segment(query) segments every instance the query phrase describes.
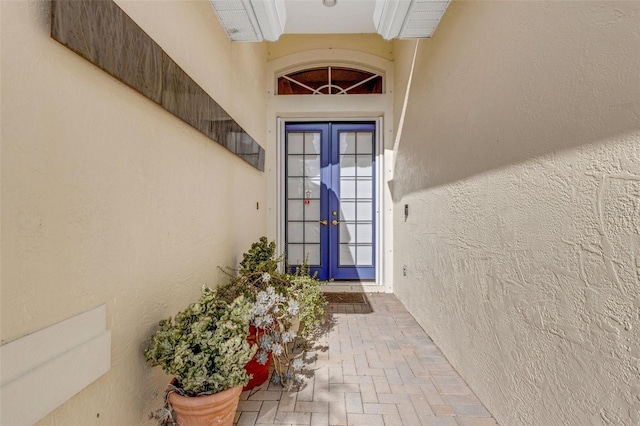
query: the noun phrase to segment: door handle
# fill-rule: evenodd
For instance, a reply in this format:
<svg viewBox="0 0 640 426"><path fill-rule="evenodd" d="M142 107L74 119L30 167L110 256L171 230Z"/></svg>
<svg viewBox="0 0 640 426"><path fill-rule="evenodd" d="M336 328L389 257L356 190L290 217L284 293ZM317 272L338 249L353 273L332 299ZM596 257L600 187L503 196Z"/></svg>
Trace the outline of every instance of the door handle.
<svg viewBox="0 0 640 426"><path fill-rule="evenodd" d="M326 226L328 225L328 221L326 219L324 220L319 220L319 222L321 225Z"/></svg>
<svg viewBox="0 0 640 426"><path fill-rule="evenodd" d="M333 226L336 226L341 222L335 219L333 219L331 223L332 223Z"/></svg>

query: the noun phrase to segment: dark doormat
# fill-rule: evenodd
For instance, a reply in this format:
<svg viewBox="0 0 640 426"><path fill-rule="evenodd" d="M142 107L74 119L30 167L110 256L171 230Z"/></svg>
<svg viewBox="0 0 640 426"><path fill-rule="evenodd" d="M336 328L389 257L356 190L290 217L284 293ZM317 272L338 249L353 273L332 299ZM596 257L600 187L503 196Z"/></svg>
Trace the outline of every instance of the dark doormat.
<svg viewBox="0 0 640 426"><path fill-rule="evenodd" d="M367 304L368 302L364 293L342 292L327 292L325 294L328 303L333 304Z"/></svg>
<svg viewBox="0 0 640 426"><path fill-rule="evenodd" d="M342 292L327 292L325 294L328 304L327 314L368 314L374 312L365 294L364 293Z"/></svg>

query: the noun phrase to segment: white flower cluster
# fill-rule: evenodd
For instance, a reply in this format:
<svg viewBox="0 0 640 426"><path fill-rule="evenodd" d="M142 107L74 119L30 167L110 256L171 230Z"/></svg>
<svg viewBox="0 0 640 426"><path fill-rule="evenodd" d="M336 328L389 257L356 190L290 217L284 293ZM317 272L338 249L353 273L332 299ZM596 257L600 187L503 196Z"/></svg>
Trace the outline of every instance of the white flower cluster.
<svg viewBox="0 0 640 426"><path fill-rule="evenodd" d="M292 316L298 316L299 310L299 305L297 301L291 300L288 307L288 313Z"/></svg>
<svg viewBox="0 0 640 426"><path fill-rule="evenodd" d="M278 361L272 379L275 383L290 387L301 381L298 375L289 371L289 366L295 371L301 370L304 366L304 361L299 356L291 356L291 344L296 340L297 332L288 329L291 325L292 320L299 315L300 307L297 301L287 298L276 292L273 286L269 285L265 290L259 292L256 296L256 301L252 309L252 323L263 333L258 340L259 350L256 356L257 361L264 365L268 362L270 353ZM268 272L261 275L262 282L267 283L272 279Z"/></svg>
<svg viewBox="0 0 640 426"><path fill-rule="evenodd" d="M268 353L270 352L277 356L282 355L285 351L284 345L294 341L296 333L292 331L288 331L280 333L282 321L290 320L297 315L299 308L297 302L290 300L289 301L283 296L275 292L274 287L270 286L265 290L258 293L252 310L253 324L258 328L263 330L265 334L259 339L259 344L260 350L257 355L257 361L265 365L268 361ZM262 277L264 282L268 282L270 278L269 273L264 273Z"/></svg>
<svg viewBox="0 0 640 426"><path fill-rule="evenodd" d="M295 358L292 363L292 368L293 366L294 370L300 370L303 368L304 364L303 360L300 358Z"/></svg>
<svg viewBox="0 0 640 426"><path fill-rule="evenodd" d="M296 336L296 332L292 331L288 331L284 333L283 333L281 337L282 342L285 343L293 342Z"/></svg>
<svg viewBox="0 0 640 426"><path fill-rule="evenodd" d="M257 294L256 301L252 310L253 321L255 326L259 328L264 328L274 324L277 318L274 314L277 314L280 310L280 305L286 302L285 298L275 292L273 287L269 286L266 291L262 291Z"/></svg>

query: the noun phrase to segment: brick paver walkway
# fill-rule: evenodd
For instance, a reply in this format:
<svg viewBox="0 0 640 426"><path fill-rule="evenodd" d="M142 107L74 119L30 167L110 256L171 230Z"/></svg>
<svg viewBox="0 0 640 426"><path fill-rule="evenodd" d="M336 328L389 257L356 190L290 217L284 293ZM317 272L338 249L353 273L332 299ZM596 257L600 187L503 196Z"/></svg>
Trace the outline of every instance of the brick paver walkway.
<svg viewBox="0 0 640 426"><path fill-rule="evenodd" d="M259 388L243 392L236 417L237 425L409 425L468 426L498 425L489 413L423 330L395 297L389 294L366 294L370 305L354 304L329 304L332 320L331 330L323 336L313 354L317 354L317 359L310 367L314 374L298 392L284 392L280 386L266 383Z"/></svg>

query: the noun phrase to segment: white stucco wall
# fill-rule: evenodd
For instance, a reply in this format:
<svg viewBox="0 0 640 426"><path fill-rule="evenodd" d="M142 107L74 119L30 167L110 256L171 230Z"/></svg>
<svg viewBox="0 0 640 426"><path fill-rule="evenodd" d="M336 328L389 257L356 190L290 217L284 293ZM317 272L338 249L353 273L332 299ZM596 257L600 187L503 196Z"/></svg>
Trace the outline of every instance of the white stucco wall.
<svg viewBox="0 0 640 426"><path fill-rule="evenodd" d="M222 277L217 265L234 265L243 251L266 230L266 176L186 124L50 38L50 10L48 0L1 1L1 197L1 340L5 343L106 303L107 329L111 331L111 370L47 417L41 424L154 424L146 418L150 410L161 405L167 378L159 370L146 367L142 353L143 343L159 320L175 313L197 297L202 284L216 285ZM265 146L266 91L263 85L267 51L264 44L230 44L208 1L135 2L119 1L120 6L202 87L232 115L261 145Z"/></svg>
<svg viewBox="0 0 640 426"><path fill-rule="evenodd" d="M405 120L397 147L393 186L395 209L395 292L502 425L640 425L640 118L640 3L628 2L453 2L433 38L419 42ZM405 86L416 41L395 42L397 87ZM409 216L404 219L404 205L409 205Z"/></svg>

